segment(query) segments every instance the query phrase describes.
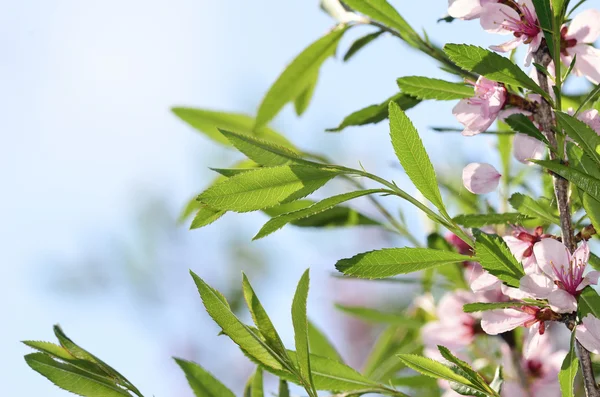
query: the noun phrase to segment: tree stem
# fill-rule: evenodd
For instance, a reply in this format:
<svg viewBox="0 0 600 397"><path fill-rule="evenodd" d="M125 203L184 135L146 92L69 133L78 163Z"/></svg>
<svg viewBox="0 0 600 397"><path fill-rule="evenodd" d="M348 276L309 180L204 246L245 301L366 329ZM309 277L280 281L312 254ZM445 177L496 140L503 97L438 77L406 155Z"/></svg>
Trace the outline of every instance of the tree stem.
<svg viewBox="0 0 600 397"><path fill-rule="evenodd" d="M570 252L574 251L577 245L574 233L571 216L571 210L569 196L569 182L565 179L557 175L553 175L553 182L560 218L562 237L563 242ZM556 150L550 150L550 158L553 160L562 160L564 157L564 147L559 148L558 144L553 128L554 125L552 108L548 102L542 98L540 107L535 116L537 121L550 144ZM600 392L595 380L590 354L577 340L576 347L580 362L583 376L585 389L587 397L600 397ZM534 54L534 61L546 69L552 60L545 42L543 42ZM548 78L538 69L536 69L540 87L548 93L552 93L552 89L549 87Z"/></svg>

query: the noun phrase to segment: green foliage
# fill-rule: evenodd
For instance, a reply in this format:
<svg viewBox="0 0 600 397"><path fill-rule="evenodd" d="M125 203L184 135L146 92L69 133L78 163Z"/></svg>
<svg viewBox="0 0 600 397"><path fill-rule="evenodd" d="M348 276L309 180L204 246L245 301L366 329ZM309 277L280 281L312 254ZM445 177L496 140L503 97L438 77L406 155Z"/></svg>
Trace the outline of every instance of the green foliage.
<svg viewBox="0 0 600 397"><path fill-rule="evenodd" d="M347 28L341 27L331 31L331 32L314 42L295 58L286 68L271 87L263 99L258 110L255 122L255 129L262 127L275 117L284 106L289 102L304 94L306 90L310 90L315 83L316 77L320 68L324 61L335 53L339 42Z"/></svg>
<svg viewBox="0 0 600 397"><path fill-rule="evenodd" d="M402 110L407 110L417 105L420 101L420 100L412 96L402 93L398 93L379 104L371 105L352 113L343 120L338 127L327 129L330 132L338 132L350 126L362 126L362 125L378 123L388 118L389 104L393 102L399 106Z"/></svg>
<svg viewBox="0 0 600 397"><path fill-rule="evenodd" d="M448 44L444 46L444 51L452 61L465 70L471 72L481 75L491 80L510 85L525 88L543 96L550 101L551 99L548 94L544 91L520 68L507 58L486 49L472 45L462 44Z"/></svg>
<svg viewBox="0 0 600 397"><path fill-rule="evenodd" d="M284 165L291 162L303 162L296 151L258 138L221 129L220 131L223 136L237 149L259 165L268 166L275 166Z"/></svg>
<svg viewBox="0 0 600 397"><path fill-rule="evenodd" d="M531 160L534 162L550 170L573 183L582 190L587 193L593 198L598 201L600 201L600 179L597 179L574 168L566 166L557 161L545 160Z"/></svg>
<svg viewBox="0 0 600 397"><path fill-rule="evenodd" d="M591 128L587 124L568 114L560 112L556 112L555 115L558 121L558 125L562 128L567 135L580 146L585 154L595 161L597 170L600 165L600 136Z"/></svg>
<svg viewBox="0 0 600 397"><path fill-rule="evenodd" d="M353 43L349 48L343 58L345 62L349 60L361 50L366 46L379 37L385 31L380 30L375 32L374 32L361 37L355 41Z"/></svg>
<svg viewBox="0 0 600 397"><path fill-rule="evenodd" d="M524 302L520 301L518 302L495 302L491 303L485 302L480 302L465 304L463 307L463 311L466 313L471 313L492 310L508 308L519 308L524 306ZM540 306L544 304L532 300L527 302L527 306Z"/></svg>
<svg viewBox="0 0 600 397"><path fill-rule="evenodd" d="M449 367L437 361L421 356L410 354L399 354L398 358L412 369L424 375L438 379L442 379L473 387L475 386L466 378L456 373Z"/></svg>
<svg viewBox="0 0 600 397"><path fill-rule="evenodd" d="M190 229L194 229L201 228L213 223L225 214L227 212L224 210L216 210L209 207L205 205L201 205L194 218L191 224Z"/></svg>
<svg viewBox="0 0 600 397"><path fill-rule="evenodd" d="M344 361L336 349L322 331L315 326L311 321L308 321L308 334L309 346L310 350L315 354L313 355L318 355L328 359L342 363L344 363Z"/></svg>
<svg viewBox="0 0 600 397"><path fill-rule="evenodd" d="M528 117L522 114L514 114L505 119L505 122L515 131L527 135L545 143L548 144L548 140L547 139Z"/></svg>
<svg viewBox="0 0 600 397"><path fill-rule="evenodd" d="M442 265L467 261L477 259L451 252L424 248L406 248L391 248L372 251L359 254L351 258L344 259L337 261L335 268L346 275L370 279L383 278L397 275L410 273Z"/></svg>
<svg viewBox="0 0 600 397"><path fill-rule="evenodd" d="M418 76L411 76L397 79L397 83L402 92L422 100L430 99L437 100L452 100L473 97L474 93L473 86L466 85L462 83L455 83L442 80Z"/></svg>
<svg viewBox="0 0 600 397"><path fill-rule="evenodd" d="M403 325L404 327L417 329L423 325L422 321L412 318L400 313L385 312L377 309L357 306L349 306L338 304L335 307L345 313L356 317L367 322Z"/></svg>
<svg viewBox="0 0 600 397"><path fill-rule="evenodd" d="M580 318L583 318L589 314L591 314L596 317L600 319L600 297L594 289L587 285L582 291L579 297L578 304L578 313Z"/></svg>
<svg viewBox="0 0 600 397"><path fill-rule="evenodd" d="M389 109L390 125L390 134L393 147L397 156L405 171L415 186L423 195L426 198L444 214L446 213L439 189L435 172L430 160L419 136L417 131L410 120L398 105L392 102Z"/></svg>
<svg viewBox="0 0 600 397"><path fill-rule="evenodd" d="M579 361L575 349L575 331L573 331L571 336L570 347L569 351L562 363L558 378L562 397L575 397L574 388L574 381L579 368Z"/></svg>
<svg viewBox="0 0 600 397"><path fill-rule="evenodd" d="M210 373L196 363L176 358L176 362L184 372L190 386L194 392L196 397L236 397L233 393Z"/></svg>
<svg viewBox="0 0 600 397"><path fill-rule="evenodd" d="M510 197L509 202L514 209L520 213L530 217L537 218L544 222L558 224L560 224L560 220L548 200L543 198L536 200L530 197L520 193L515 193Z"/></svg>
<svg viewBox="0 0 600 397"><path fill-rule="evenodd" d="M318 82L319 72L318 70L314 74L314 75L309 81L306 87L294 100L294 108L296 112L297 116L301 116L307 109L314 94Z"/></svg>
<svg viewBox="0 0 600 397"><path fill-rule="evenodd" d="M467 228L478 228L490 225L513 224L519 225L526 221L535 219L531 217L520 213L491 213L487 214L465 214L454 217L453 220L458 224Z"/></svg>
<svg viewBox="0 0 600 397"><path fill-rule="evenodd" d="M470 365L453 355L450 350L443 346L437 346L440 352L444 359L453 364L460 369L460 374L464 376L474 385L473 389L481 392L485 395L489 395L493 396L498 394L493 390L492 390L483 377L478 373L472 369Z"/></svg>
<svg viewBox="0 0 600 397"><path fill-rule="evenodd" d="M506 244L500 236L493 234L487 234L479 230L475 229L474 234L476 240L475 245L476 254L479 262L483 268L510 286L519 288L519 281L525 274L522 266L515 258L510 251Z"/></svg>

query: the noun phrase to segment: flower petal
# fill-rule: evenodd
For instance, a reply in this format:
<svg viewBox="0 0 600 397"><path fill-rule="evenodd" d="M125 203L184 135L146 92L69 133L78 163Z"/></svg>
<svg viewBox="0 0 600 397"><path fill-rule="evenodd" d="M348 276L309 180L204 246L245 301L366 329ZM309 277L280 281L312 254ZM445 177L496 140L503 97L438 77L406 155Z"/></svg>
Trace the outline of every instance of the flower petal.
<svg viewBox="0 0 600 397"><path fill-rule="evenodd" d="M550 293L548 297L548 301L552 310L558 313L571 313L577 311L577 301L575 297L568 292L564 290L560 289L556 289Z"/></svg>
<svg viewBox="0 0 600 397"><path fill-rule="evenodd" d="M448 0L448 14L454 18L465 20L469 20L477 18L480 16L482 9L481 5L480 0Z"/></svg>
<svg viewBox="0 0 600 397"><path fill-rule="evenodd" d="M509 331L523 325L527 321L535 318L534 316L514 309L501 309L497 310L485 311L482 315L481 327L487 334L494 335Z"/></svg>
<svg viewBox="0 0 600 397"><path fill-rule="evenodd" d="M535 353L542 342L543 335L539 333L540 328L540 324L541 323L537 322L531 326L528 331L524 345L523 356L525 359L529 359L535 356Z"/></svg>
<svg viewBox="0 0 600 397"><path fill-rule="evenodd" d="M538 265L542 271L555 280L556 276L554 269L558 270L559 275L563 271L567 271L570 267L570 256L566 247L564 244L554 239L547 238L535 244L533 250L537 260Z"/></svg>
<svg viewBox="0 0 600 397"><path fill-rule="evenodd" d="M516 159L520 162L524 164L533 164L527 160L529 159L542 159L545 153L546 145L542 142L534 138L524 134L516 133L513 144L513 154Z"/></svg>
<svg viewBox="0 0 600 397"><path fill-rule="evenodd" d="M546 299L550 294L556 287L552 279L551 279L544 274L537 274L533 273L525 276L520 279L520 290L528 294L537 299Z"/></svg>
<svg viewBox="0 0 600 397"><path fill-rule="evenodd" d="M486 271L483 271L480 275L472 280L470 284L471 289L474 293L485 291L492 290L497 288L501 282L498 278Z"/></svg>
<svg viewBox="0 0 600 397"><path fill-rule="evenodd" d="M490 45L492 46L488 47L494 51L501 52L509 52L515 49L521 44L524 42L525 38L523 35L522 37L516 38L513 39L501 44L497 45Z"/></svg>
<svg viewBox="0 0 600 397"><path fill-rule="evenodd" d="M577 248L573 254L572 259L572 260L575 264L584 266L588 263L590 255L590 251L588 243L584 240L581 245Z"/></svg>
<svg viewBox="0 0 600 397"><path fill-rule="evenodd" d="M600 24L597 22L600 21L600 11L593 9L589 9L578 14L572 21L568 28L567 34L565 35L565 39L568 40L575 39L579 43L594 43L600 36Z"/></svg>
<svg viewBox="0 0 600 397"><path fill-rule="evenodd" d="M589 314L582 320L582 324L576 326L576 337L579 342L589 351L595 354L600 354L600 320L590 314Z"/></svg>
<svg viewBox="0 0 600 397"><path fill-rule="evenodd" d="M597 49L589 45L583 44L579 44L569 49L573 53L578 55L574 69L579 73L587 77L592 82L597 85L600 81L600 50Z"/></svg>
<svg viewBox="0 0 600 397"><path fill-rule="evenodd" d="M466 189L475 194L483 194L488 193L496 189L498 186L501 175L492 165L485 163L470 163L463 170L463 183Z"/></svg>
<svg viewBox="0 0 600 397"><path fill-rule="evenodd" d="M483 6L480 17L480 23L483 29L490 33L494 33L507 35L513 33L511 30L507 29L507 20L520 20L521 18L519 14L514 9L507 5L498 3L490 3Z"/></svg>
<svg viewBox="0 0 600 397"><path fill-rule="evenodd" d="M591 110L586 110L580 113L577 117L580 120L584 122L593 129L596 133L600 134L600 113L595 109L589 109Z"/></svg>

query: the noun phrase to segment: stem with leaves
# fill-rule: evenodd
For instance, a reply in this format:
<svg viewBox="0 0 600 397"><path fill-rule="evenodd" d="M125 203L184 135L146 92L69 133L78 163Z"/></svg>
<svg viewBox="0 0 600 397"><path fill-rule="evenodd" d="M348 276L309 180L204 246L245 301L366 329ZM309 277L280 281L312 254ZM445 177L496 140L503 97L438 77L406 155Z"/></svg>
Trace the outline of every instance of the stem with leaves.
<svg viewBox="0 0 600 397"><path fill-rule="evenodd" d="M571 253L576 249L576 243L571 216L571 209L569 197L569 182L565 179L557 175L553 175L553 182L560 218L562 237L562 241ZM536 115L536 119L551 145L550 156L552 160L564 161L565 157L564 152L564 144L559 145L555 132L553 130L554 125L552 108L546 100L542 99L541 105ZM596 383L590 355L590 354L577 340L576 347L581 365L585 388L587 397L600 397L600 391ZM546 46L543 42L539 49L535 52L534 57L535 62L546 68L553 61ZM549 85L547 76L538 69L537 75L540 86L546 92L551 93L552 91ZM560 74L555 77L560 80Z"/></svg>

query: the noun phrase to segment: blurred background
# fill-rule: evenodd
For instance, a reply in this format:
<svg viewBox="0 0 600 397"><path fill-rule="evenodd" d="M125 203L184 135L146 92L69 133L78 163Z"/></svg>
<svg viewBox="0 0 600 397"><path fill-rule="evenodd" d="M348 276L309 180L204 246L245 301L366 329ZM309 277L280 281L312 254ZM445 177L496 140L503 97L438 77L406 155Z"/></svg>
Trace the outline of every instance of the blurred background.
<svg viewBox="0 0 600 397"><path fill-rule="evenodd" d="M184 378L170 357L175 356L198 361L239 394L253 367L227 338L217 336L218 328L205 313L188 272L190 268L226 295L234 305L240 304L241 270L245 271L287 344L293 340L289 310L296 283L304 269L311 267L310 318L328 334L351 365L360 366L379 329L336 312L333 303L373 305L386 300L388 305L403 306L410 299L411 285L343 282L332 277L335 260L367 250L404 244L399 238L371 228L321 231L289 227L256 243L250 240L268 218L262 214L228 215L213 225L193 232L177 221L184 204L214 178L208 167L227 167L242 157L195 132L170 112L170 107L180 105L253 114L265 92L291 59L335 24L318 6L318 1L232 0L113 1L85 2L72 0L0 2L1 100L0 179L2 183L0 245L0 316L0 375L6 395L55 397L66 395L27 367L22 356L30 351L19 340L54 340L51 326L59 322L69 336L122 372L148 396L191 396ZM312 104L300 120L289 105L271 125L303 149L324 153L343 165L363 167L407 186L388 141L388 123L348 129L339 134L324 132L355 110L380 102L397 92L395 78L407 75L445 76L435 63L386 34L345 64L338 58L325 63ZM467 161L497 162L492 139L483 135L467 140L456 134L437 135L429 126L457 126L451 114L453 103L427 102L409 111L440 174L457 179ZM435 43L467 41L481 46L500 42L503 37L486 35L476 22L437 23L448 5L442 0L426 0L419 2L390 1L417 30L424 28ZM414 211L406 211L406 219L415 235L423 236L422 221ZM358 27L343 37L340 53L370 28ZM384 203L395 215L404 205L388 197Z"/></svg>

